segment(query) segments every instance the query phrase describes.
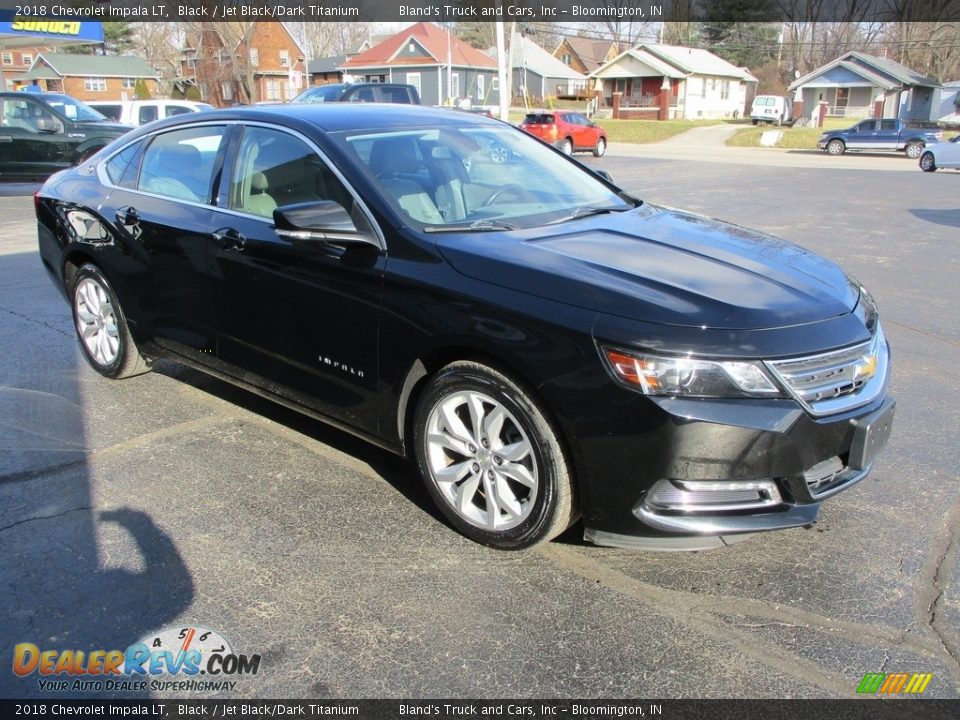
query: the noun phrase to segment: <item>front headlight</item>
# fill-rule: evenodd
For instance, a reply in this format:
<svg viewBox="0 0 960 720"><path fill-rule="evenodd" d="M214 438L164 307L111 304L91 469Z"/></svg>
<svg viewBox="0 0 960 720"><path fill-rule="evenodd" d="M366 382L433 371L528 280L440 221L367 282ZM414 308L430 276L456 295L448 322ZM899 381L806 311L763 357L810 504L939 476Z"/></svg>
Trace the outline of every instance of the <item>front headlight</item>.
<svg viewBox="0 0 960 720"><path fill-rule="evenodd" d="M602 346L601 353L612 375L621 383L650 395L697 397L783 397L780 389L776 386L760 363L745 361L716 361L685 357L669 357Z"/></svg>

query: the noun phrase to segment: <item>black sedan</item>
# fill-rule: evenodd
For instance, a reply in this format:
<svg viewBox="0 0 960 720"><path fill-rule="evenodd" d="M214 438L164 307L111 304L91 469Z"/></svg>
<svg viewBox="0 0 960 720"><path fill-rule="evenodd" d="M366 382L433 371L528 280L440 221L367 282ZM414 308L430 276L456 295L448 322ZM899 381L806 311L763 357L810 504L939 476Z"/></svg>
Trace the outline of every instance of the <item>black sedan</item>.
<svg viewBox="0 0 960 720"><path fill-rule="evenodd" d="M414 460L433 499L454 527L480 543L513 550L551 539L582 517L587 540L606 545L692 549L721 546L748 533L811 524L823 499L855 484L868 473L892 426L888 349L872 297L835 265L788 242L703 217L645 204L526 133L494 120L422 107L334 104L229 110L170 119L129 134L80 167L53 176L36 195L41 258L71 304L81 347L94 370L117 379L146 372L155 358L173 358L337 426Z"/></svg>

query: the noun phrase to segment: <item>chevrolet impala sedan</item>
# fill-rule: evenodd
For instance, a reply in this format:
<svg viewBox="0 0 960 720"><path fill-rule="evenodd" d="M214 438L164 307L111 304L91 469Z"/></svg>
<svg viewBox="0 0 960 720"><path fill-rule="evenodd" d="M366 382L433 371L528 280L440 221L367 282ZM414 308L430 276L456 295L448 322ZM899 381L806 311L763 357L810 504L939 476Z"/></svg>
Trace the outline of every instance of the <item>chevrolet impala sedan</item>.
<svg viewBox="0 0 960 720"><path fill-rule="evenodd" d="M869 472L892 427L889 350L872 296L836 265L786 241L703 217L644 203L546 144L504 123L463 113L396 105L323 104L226 110L173 118L127 134L81 165L53 176L36 195L41 260L69 301L81 349L94 369L110 379L146 373L157 358L177 360L334 425L411 460L450 525L479 544L519 549L554 537L582 518L585 537L596 544L641 548L696 549L722 546L752 533L811 524L823 500L853 485Z"/></svg>

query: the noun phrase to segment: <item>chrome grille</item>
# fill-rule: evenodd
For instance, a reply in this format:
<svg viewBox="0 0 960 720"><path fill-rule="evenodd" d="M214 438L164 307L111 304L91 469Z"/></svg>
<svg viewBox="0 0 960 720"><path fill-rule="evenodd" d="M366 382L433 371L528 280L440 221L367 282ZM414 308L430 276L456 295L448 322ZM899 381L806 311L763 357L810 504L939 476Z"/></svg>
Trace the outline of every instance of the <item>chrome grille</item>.
<svg viewBox="0 0 960 720"><path fill-rule="evenodd" d="M843 411L870 402L882 392L887 372L888 350L882 331L878 324L876 333L870 341L848 348L812 356L767 362L766 364L791 394L815 415L824 415Z"/></svg>

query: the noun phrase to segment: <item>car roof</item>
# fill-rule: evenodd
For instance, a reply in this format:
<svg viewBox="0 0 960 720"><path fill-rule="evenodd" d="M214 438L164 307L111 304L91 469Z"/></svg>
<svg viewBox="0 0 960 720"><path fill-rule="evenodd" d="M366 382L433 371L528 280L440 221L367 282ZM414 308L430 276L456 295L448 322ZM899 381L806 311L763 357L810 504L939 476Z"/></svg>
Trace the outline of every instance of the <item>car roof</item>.
<svg viewBox="0 0 960 720"><path fill-rule="evenodd" d="M290 120L305 122L325 131L333 132L354 129L389 129L399 127L428 127L434 125L469 125L488 126L492 123L502 125L498 121L479 115L418 105L387 103L287 103L282 105L237 107L206 112L200 117L187 115L177 116L164 121L166 127L200 121L209 122L217 119L274 122L288 126Z"/></svg>

